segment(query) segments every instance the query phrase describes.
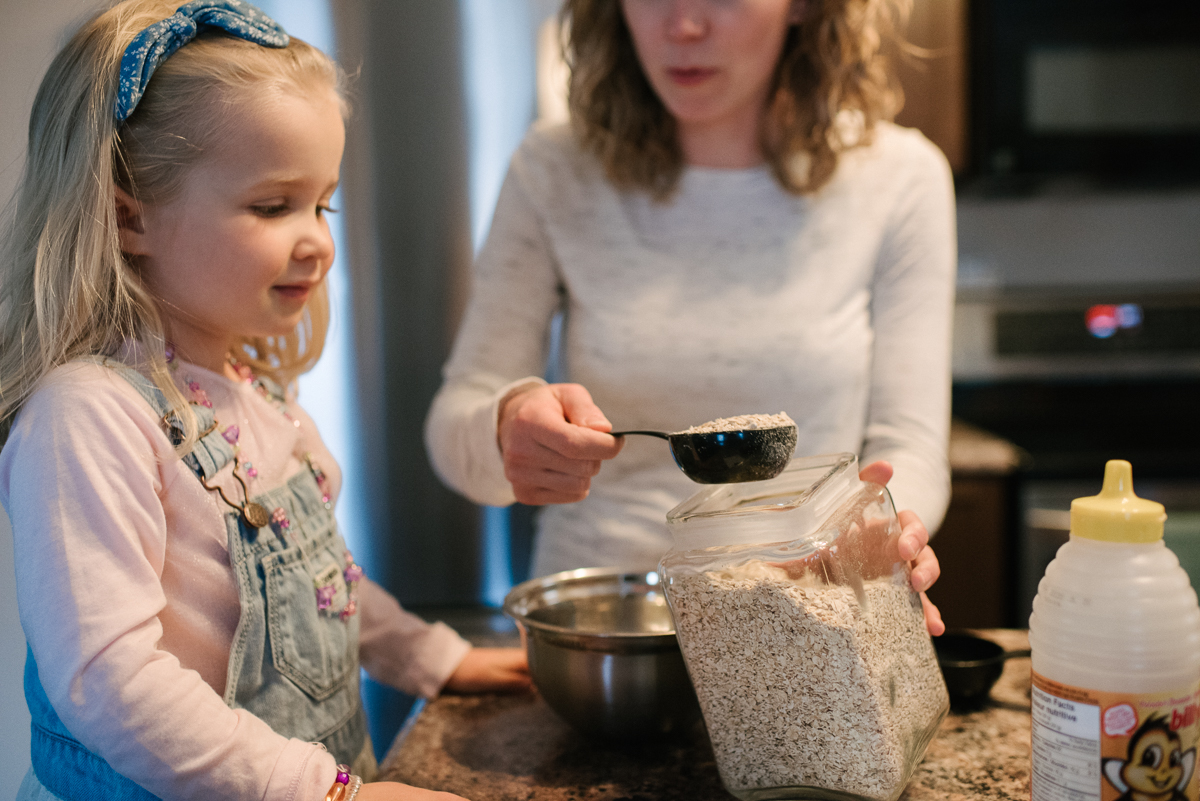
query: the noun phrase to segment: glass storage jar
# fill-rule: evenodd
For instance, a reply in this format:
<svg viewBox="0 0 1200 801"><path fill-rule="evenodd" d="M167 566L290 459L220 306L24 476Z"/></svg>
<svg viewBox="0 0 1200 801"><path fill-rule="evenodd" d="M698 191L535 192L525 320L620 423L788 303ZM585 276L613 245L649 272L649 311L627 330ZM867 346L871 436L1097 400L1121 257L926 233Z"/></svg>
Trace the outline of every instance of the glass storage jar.
<svg viewBox="0 0 1200 801"><path fill-rule="evenodd" d="M698 696L724 785L740 799L865 799L892 801L902 793L950 705L918 597L911 587L909 564L898 557L899 525L890 495L883 486L859 481L856 456L849 453L794 459L780 476L767 481L706 487L667 515L675 543L658 566L688 671Z"/></svg>

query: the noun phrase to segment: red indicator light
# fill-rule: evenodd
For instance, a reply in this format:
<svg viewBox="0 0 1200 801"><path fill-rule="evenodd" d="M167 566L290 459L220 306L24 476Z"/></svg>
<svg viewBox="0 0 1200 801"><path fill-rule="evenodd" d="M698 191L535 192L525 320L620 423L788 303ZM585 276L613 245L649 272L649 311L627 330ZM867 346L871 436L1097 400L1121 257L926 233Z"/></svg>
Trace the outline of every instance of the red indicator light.
<svg viewBox="0 0 1200 801"><path fill-rule="evenodd" d="M1110 304L1102 304L1090 307L1087 311L1085 317L1086 327L1092 336L1103 339L1111 337L1116 331L1118 327L1118 307Z"/></svg>
<svg viewBox="0 0 1200 801"><path fill-rule="evenodd" d="M1118 330L1127 329L1135 329L1141 326L1143 319L1143 311L1139 304L1100 304L1090 307L1085 314L1085 323L1088 331L1093 337L1104 339L1112 337Z"/></svg>

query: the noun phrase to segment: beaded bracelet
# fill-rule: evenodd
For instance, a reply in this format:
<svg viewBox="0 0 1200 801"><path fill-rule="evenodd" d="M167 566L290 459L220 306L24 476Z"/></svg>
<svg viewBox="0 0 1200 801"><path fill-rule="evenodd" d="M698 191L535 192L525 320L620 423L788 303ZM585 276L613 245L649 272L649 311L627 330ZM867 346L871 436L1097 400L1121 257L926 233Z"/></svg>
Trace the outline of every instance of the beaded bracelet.
<svg viewBox="0 0 1200 801"><path fill-rule="evenodd" d="M325 797L324 801L350 801L357 793L362 783L360 778L350 773L350 767L340 763L337 767L337 774L334 782ZM353 783L353 789L350 788Z"/></svg>

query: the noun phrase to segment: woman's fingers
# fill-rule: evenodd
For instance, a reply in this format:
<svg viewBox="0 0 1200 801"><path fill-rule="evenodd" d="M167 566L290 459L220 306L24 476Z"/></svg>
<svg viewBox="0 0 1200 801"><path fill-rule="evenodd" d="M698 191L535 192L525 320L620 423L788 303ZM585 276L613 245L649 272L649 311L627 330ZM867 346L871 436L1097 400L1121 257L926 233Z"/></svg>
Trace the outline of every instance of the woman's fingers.
<svg viewBox="0 0 1200 801"><path fill-rule="evenodd" d="M893 469L890 463L881 460L872 463L861 469L859 475L860 480L885 486L893 475Z"/></svg>
<svg viewBox="0 0 1200 801"><path fill-rule="evenodd" d="M912 562L912 585L916 591L923 592L929 589L937 580L940 575L940 565L932 547L928 546L929 536L924 525L914 511L906 510L899 514L899 519L902 529L897 545L900 558Z"/></svg>
<svg viewBox="0 0 1200 801"><path fill-rule="evenodd" d="M900 558L905 561L913 561L928 544L929 535L927 530L916 513L910 510L904 510L897 515L901 528L901 534L897 543Z"/></svg>
<svg viewBox="0 0 1200 801"><path fill-rule="evenodd" d="M938 609L929 599L925 593L921 591L920 595L927 629L931 636L939 636L945 632L946 628Z"/></svg>
<svg viewBox="0 0 1200 801"><path fill-rule="evenodd" d="M512 484L517 500L532 505L575 502L587 496L591 480L599 471L602 461L617 456L624 442L610 435L611 425L582 386L571 384L557 384L528 389L506 399L500 411L498 435L506 477Z"/></svg>
<svg viewBox="0 0 1200 801"><path fill-rule="evenodd" d="M928 545L930 535L916 513L910 510L903 510L898 516L902 531L897 543L900 559L911 562L911 585L920 595L927 628L931 636L938 636L946 630L938 609L928 598L926 592L936 582L940 575L940 565L933 548Z"/></svg>
<svg viewBox="0 0 1200 801"><path fill-rule="evenodd" d="M578 385L547 385L528 390L510 398L501 410L498 433L502 452L514 450L528 454L537 452L535 444L571 460L601 460L614 457L621 450L622 442L607 433L612 427L591 401L586 389ZM588 421L587 426L572 421L572 417Z"/></svg>
<svg viewBox="0 0 1200 801"><path fill-rule="evenodd" d="M911 581L914 589L919 592L925 592L935 584L940 575L940 566L937 558L932 548L926 547L913 562L912 577Z"/></svg>
<svg viewBox="0 0 1200 801"><path fill-rule="evenodd" d="M558 398L562 406L566 420L573 425L605 433L611 432L612 426L603 413L594 403L589 393L583 386L576 384L556 384L549 387Z"/></svg>
<svg viewBox="0 0 1200 801"><path fill-rule="evenodd" d="M537 471L547 471L589 479L598 473L602 463L600 459L573 458L566 456L531 439L524 439L513 443L512 447L504 454L506 472Z"/></svg>

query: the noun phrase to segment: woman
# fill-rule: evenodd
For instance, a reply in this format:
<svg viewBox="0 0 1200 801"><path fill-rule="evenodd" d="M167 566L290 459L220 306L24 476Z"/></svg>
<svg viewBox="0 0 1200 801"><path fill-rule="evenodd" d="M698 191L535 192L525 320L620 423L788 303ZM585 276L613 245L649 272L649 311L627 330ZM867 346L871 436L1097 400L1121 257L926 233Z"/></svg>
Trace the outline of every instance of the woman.
<svg viewBox="0 0 1200 801"><path fill-rule="evenodd" d="M900 0L568 0L562 14L569 33L571 125L533 130L515 154L478 262L472 299L427 424L428 450L443 480L480 504L551 504L540 513L533 573L597 565L651 568L669 545L664 513L697 489L674 466L662 442L640 438L625 443L606 433L618 427L675 430L727 415L787 411L799 424L798 456L848 450L859 454L869 478L887 481L903 516L903 556L915 559L914 587L924 591L939 574L922 520L937 526L948 501L949 338L955 263L953 187L946 159L918 133L887 123L898 104L879 48ZM545 384L549 330L562 311L561 347L552 371L573 383Z"/></svg>

